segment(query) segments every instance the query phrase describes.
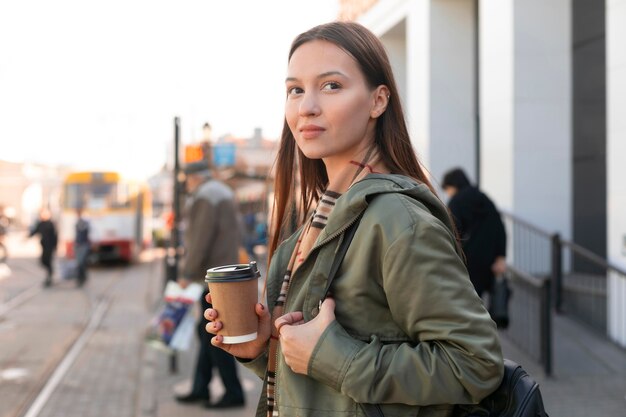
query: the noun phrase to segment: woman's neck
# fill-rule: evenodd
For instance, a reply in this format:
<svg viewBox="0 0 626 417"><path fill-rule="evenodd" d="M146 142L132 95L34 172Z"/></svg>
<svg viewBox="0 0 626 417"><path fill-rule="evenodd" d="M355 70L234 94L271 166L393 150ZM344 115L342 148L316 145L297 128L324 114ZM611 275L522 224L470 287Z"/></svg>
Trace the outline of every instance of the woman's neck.
<svg viewBox="0 0 626 417"><path fill-rule="evenodd" d="M373 145L373 141L364 141L351 153L343 155L337 155L326 158L323 159L327 174L330 186L344 181L343 177L347 175L351 175L357 167L357 164L361 162L365 157L370 149Z"/></svg>

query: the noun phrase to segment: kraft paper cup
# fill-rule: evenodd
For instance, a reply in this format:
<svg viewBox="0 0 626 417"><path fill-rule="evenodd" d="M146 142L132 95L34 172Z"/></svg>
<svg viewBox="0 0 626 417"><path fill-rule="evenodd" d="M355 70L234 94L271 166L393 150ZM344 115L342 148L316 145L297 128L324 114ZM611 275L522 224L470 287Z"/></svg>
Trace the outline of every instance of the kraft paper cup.
<svg viewBox="0 0 626 417"><path fill-rule="evenodd" d="M223 325L218 334L223 336L223 344L235 344L256 340L258 328L258 318L255 311L255 306L258 301L258 279L260 275L255 261L248 264L240 264L228 265L212 268L207 270L205 281L208 285L209 291L211 293L213 308L218 311L219 319Z"/></svg>

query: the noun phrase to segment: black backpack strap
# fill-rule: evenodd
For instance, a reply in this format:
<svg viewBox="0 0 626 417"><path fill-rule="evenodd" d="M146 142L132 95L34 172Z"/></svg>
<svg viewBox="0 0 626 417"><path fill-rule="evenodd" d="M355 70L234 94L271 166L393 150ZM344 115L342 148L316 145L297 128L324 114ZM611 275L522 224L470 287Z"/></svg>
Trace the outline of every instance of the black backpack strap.
<svg viewBox="0 0 626 417"><path fill-rule="evenodd" d="M363 411L366 415L368 417L384 417L384 415L379 405L376 404L360 403L360 405Z"/></svg>
<svg viewBox="0 0 626 417"><path fill-rule="evenodd" d="M348 228L344 233L344 235L336 254L328 276L326 285L320 304L326 299L331 285L340 266L344 258L350 244L354 236L360 222L362 215L361 213L356 219Z"/></svg>

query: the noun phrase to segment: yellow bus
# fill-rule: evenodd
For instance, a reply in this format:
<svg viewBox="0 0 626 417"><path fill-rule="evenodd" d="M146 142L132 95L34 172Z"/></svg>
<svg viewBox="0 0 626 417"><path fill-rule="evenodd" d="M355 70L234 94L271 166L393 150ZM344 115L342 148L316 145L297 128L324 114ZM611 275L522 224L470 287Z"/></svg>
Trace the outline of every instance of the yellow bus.
<svg viewBox="0 0 626 417"><path fill-rule="evenodd" d="M150 244L151 238L151 204L149 192L145 185L126 181L116 172L85 172L70 173L63 182L62 212L60 223L60 233L61 247L65 249L66 256L70 258L74 256L74 230L79 209L90 225L90 237L92 249L92 259L98 261L110 260L135 261L142 249Z"/></svg>

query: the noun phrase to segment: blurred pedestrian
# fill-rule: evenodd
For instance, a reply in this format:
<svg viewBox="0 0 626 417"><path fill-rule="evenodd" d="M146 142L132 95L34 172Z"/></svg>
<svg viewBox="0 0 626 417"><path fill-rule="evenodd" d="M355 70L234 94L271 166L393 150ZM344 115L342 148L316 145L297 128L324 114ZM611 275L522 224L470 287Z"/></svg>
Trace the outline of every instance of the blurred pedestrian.
<svg viewBox="0 0 626 417"><path fill-rule="evenodd" d="M236 344L224 344L219 310L209 309L204 313L211 321L206 330L215 335L211 342L228 351L266 381L256 416L364 416L363 408L377 408L375 416L451 416L456 403L476 403L496 389L503 376L503 361L496 328L470 281L460 255L448 210L436 195L412 147L391 67L382 42L368 29L355 22L333 22L315 27L297 36L290 48L285 85L286 99L283 130L276 165L267 280L267 306L257 303L258 337L252 341ZM325 298L327 279L348 229L361 220L330 289L333 297ZM291 233L290 218L295 217L297 232Z"/></svg>
<svg viewBox="0 0 626 417"><path fill-rule="evenodd" d="M84 218L81 208L76 210L77 216L77 220L75 228L74 250L77 272L77 286L82 287L86 282L88 277L87 273L88 267L89 256L91 252L90 229L90 224L88 220Z"/></svg>
<svg viewBox="0 0 626 417"><path fill-rule="evenodd" d="M40 262L46 271L46 276L43 283L44 287L48 287L52 285L53 275L53 258L57 247L58 239L57 229L54 223L52 222L50 210L46 208L42 208L39 214L39 218L30 230L29 237L33 237L35 235L39 235L42 252L41 253Z"/></svg>
<svg viewBox="0 0 626 417"><path fill-rule="evenodd" d="M442 187L449 197L448 205L455 222L461 241L470 278L479 296L482 296L484 292L492 293L495 277L505 274L506 268L506 232L499 213L491 199L475 186L471 185L467 176L461 168L454 168L443 175Z"/></svg>
<svg viewBox="0 0 626 417"><path fill-rule="evenodd" d="M233 191L224 183L212 177L207 161L188 164L185 168L188 196L183 217L184 223L184 239L185 255L183 261L182 276L178 278L179 284L184 287L193 281L200 283L206 288L201 299L201 312L211 307L206 298L208 290L204 281L207 269L218 266L238 263L241 240L241 225ZM199 341L199 348L192 388L188 394L177 396L177 400L184 403L201 402L206 408L220 408L239 407L244 405L244 394L237 374L236 363L233 357L222 350L211 345L210 336L205 330L208 321L201 316L197 326ZM218 368L226 393L216 402L211 402L209 386L213 373L213 366Z"/></svg>

